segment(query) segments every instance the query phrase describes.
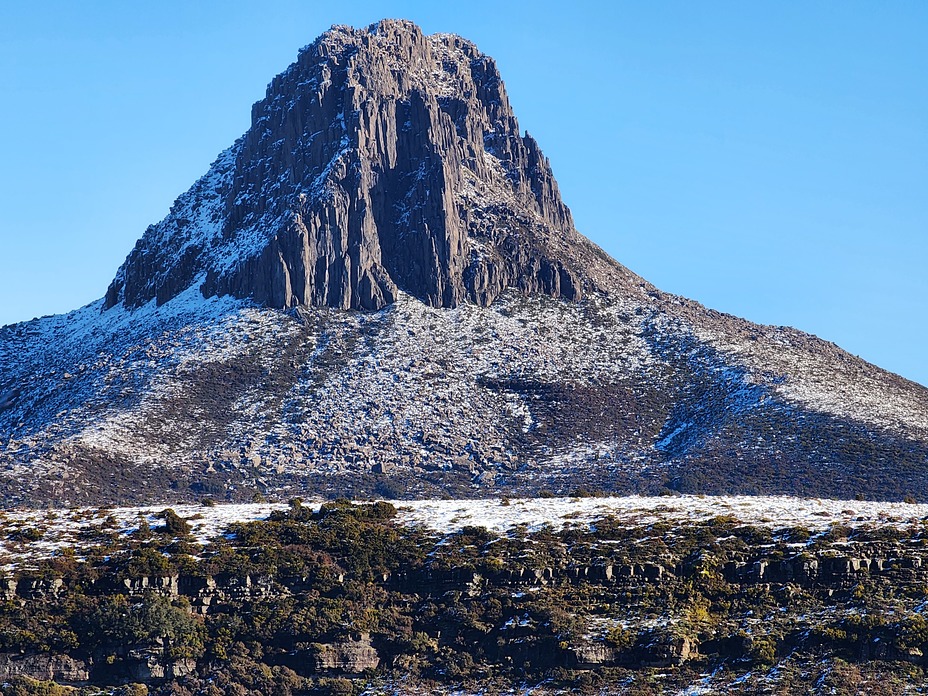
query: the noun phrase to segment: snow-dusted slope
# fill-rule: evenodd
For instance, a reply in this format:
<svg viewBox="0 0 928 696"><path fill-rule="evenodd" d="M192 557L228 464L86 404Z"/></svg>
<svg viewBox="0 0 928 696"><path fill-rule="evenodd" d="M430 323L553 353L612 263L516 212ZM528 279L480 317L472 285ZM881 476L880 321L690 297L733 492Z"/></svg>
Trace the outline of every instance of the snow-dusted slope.
<svg viewBox="0 0 928 696"><path fill-rule="evenodd" d="M871 527L920 531L928 514L928 505L754 496L685 496L653 497L560 498L393 501L399 524L423 528L441 537L459 532L466 527L482 527L499 534L507 534L520 527L523 532L535 532L547 526L559 531L567 526L588 526L608 517L622 526L632 528L664 523L687 526L722 517L744 524L779 531L803 527L814 535L838 526L852 530ZM285 503L258 503L173 506L163 503L150 506L58 509L34 511L14 510L0 513L8 535L0 540L0 566L8 571L16 567L27 567L68 547L79 552L96 531L105 530L127 535L137 530L143 518L153 529L163 523L160 513L168 507L188 521L194 538L202 545L226 533L232 523L265 520L273 512L288 509ZM23 548L22 530L42 530L41 538Z"/></svg>
<svg viewBox="0 0 928 696"><path fill-rule="evenodd" d="M426 496L441 492L462 496L547 489L569 492L578 487L654 492L665 486L692 491L764 493L779 492L896 498L925 491L924 390L886 375L883 382L909 400L907 407L881 411L878 391L865 410L848 401L829 411L828 394L855 393L854 372L835 370L826 389L799 371L777 371L775 330L757 327L752 356L724 349L739 338L720 331L725 321L703 310L703 323L630 298L593 296L579 303L510 293L486 309L468 304L453 309L431 308L408 296L376 313L307 308L285 312L226 297L205 299L194 288L164 304L100 312L99 302L69 314L0 329L1 391L5 396L0 416L0 462L7 500L80 502L159 499L164 494L248 499L257 492L285 496L300 492ZM809 338L807 365L821 363L817 340ZM856 371L878 376L876 369L849 358Z"/></svg>

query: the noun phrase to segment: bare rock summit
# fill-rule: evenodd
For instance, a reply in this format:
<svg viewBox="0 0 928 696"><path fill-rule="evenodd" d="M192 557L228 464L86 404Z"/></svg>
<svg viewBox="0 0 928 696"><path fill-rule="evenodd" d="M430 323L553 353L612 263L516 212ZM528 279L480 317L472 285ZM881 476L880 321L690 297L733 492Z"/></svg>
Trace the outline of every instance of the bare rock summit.
<svg viewBox="0 0 928 696"><path fill-rule="evenodd" d="M376 310L393 302L401 290L435 307L454 307L464 302L487 306L508 287L572 300L597 287L596 275L615 273L615 265L576 232L547 161L532 136L521 133L495 62L463 38L446 34L427 36L412 22L385 20L365 29L336 26L300 52L297 61L270 83L265 98L253 106L251 127L175 205L165 220L147 229L106 292L106 309L121 303L137 308L154 298L160 305L196 283L205 297L228 294L280 309L301 305Z"/></svg>

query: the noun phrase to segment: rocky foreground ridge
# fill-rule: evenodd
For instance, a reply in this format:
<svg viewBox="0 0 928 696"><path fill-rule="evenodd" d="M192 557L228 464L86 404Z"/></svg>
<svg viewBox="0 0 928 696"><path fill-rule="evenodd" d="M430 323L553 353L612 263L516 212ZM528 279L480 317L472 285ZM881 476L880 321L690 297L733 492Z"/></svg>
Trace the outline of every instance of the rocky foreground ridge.
<svg viewBox="0 0 928 696"><path fill-rule="evenodd" d="M262 520L232 523L216 536L198 541L189 530L198 517L227 516L222 506L205 507L187 520L170 509L154 515L116 509L58 511L43 518L20 514L5 519L21 544L28 536L50 538L80 530L76 552L41 559L28 552L2 559L18 564L0 585L1 676L4 693L29 693L24 676L92 689L114 684L143 683L156 694L232 693L329 694L342 693L480 693L539 683L557 693L679 693L686 687L729 693L917 693L928 665L928 623L922 614L926 576L924 506L883 505L878 526L858 521L870 504L845 508L826 524L814 515L805 524L785 525L766 516L759 525L732 514L703 515L690 508L701 500L670 497L666 506L640 498L649 521L612 513L588 519L589 499L551 501L582 516L563 525L514 525L502 533L467 524L453 531L403 524L392 504L353 505L344 500L312 507L296 502ZM760 500L747 516L774 512L783 500ZM680 506L694 513L683 526L671 511ZM495 506L535 505L536 501L506 500ZM626 507L621 499L605 499L602 507ZM731 505L706 502L720 513Z"/></svg>
<svg viewBox="0 0 928 696"><path fill-rule="evenodd" d="M661 292L614 261L575 231L548 164L534 140L519 129L494 62L458 36L426 36L410 22L384 21L365 29L335 27L305 49L254 107L252 127L141 237L102 299L72 313L0 328L0 495L6 502L33 505L212 497L234 500L301 494L470 497L508 493L571 492L578 486L612 491L827 495L835 498L920 499L928 492L928 390L849 355L836 346L793 329L757 325Z"/></svg>

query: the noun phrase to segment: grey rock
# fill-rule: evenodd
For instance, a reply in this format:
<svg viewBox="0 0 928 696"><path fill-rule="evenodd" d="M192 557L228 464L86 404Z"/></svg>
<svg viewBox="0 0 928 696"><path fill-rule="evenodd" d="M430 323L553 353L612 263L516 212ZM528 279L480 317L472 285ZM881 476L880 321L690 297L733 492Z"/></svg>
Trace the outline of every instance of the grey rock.
<svg viewBox="0 0 928 696"><path fill-rule="evenodd" d="M65 655L0 653L0 682L6 682L16 677L27 677L31 679L42 681L52 681L62 684L77 684L85 682L89 679L89 671L87 666L84 662Z"/></svg>
<svg viewBox="0 0 928 696"><path fill-rule="evenodd" d="M270 83L266 97L252 108L252 127L173 208L162 222L149 228L119 271L105 296L107 309L121 302L135 308L155 298L160 305L198 282L205 297L227 294L252 298L269 307L284 308L305 305L372 310L391 304L402 290L433 306L454 307L466 301L488 306L508 287L572 300L597 287L596 268L607 275L618 266L575 231L569 209L563 204L549 163L530 134L521 134L495 62L466 40L450 35L427 36L412 22L385 20L363 30L336 26L300 52L297 61Z"/></svg>
<svg viewBox="0 0 928 696"><path fill-rule="evenodd" d="M573 667L577 669L593 669L600 666L615 664L617 657L617 651L612 647L603 642L584 642L574 645L572 645L569 650L573 658Z"/></svg>
<svg viewBox="0 0 928 696"><path fill-rule="evenodd" d="M135 578L126 578L122 580L123 589L129 596L141 596L148 592L155 592L169 596L175 596L179 594L179 579L177 575L160 577L158 576L146 576Z"/></svg>
<svg viewBox="0 0 928 696"><path fill-rule="evenodd" d="M137 681L146 682L175 679L193 674L196 670L196 661L190 658L184 658L173 660L165 658L162 650L152 649L140 649L129 652L126 664L133 680Z"/></svg>
<svg viewBox="0 0 928 696"><path fill-rule="evenodd" d="M315 669L320 672L333 671L352 674L358 674L368 670L376 669L380 661L379 655L370 642L370 635L366 633L359 633L332 643L318 644L315 659Z"/></svg>
<svg viewBox="0 0 928 696"><path fill-rule="evenodd" d="M55 598L59 596L64 588L64 582L61 578L46 579L23 578L17 581L16 590L16 595L21 598L34 599Z"/></svg>
<svg viewBox="0 0 928 696"><path fill-rule="evenodd" d="M687 661L698 657L698 644L692 637L667 634L660 634L646 648L645 664L656 667L664 667L683 664Z"/></svg>

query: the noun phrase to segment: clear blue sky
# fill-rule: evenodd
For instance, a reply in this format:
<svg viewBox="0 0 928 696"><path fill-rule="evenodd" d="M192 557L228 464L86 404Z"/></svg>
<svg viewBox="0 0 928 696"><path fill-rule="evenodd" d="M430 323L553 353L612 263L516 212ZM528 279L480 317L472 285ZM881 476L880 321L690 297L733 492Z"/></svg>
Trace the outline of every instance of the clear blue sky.
<svg viewBox="0 0 928 696"><path fill-rule="evenodd" d="M459 32L497 59L522 127L535 135L550 160L580 230L624 264L664 289L758 322L791 325L817 334L886 368L928 385L928 2L464 2L266 2L0 3L0 324L66 311L98 298L135 241L249 124L250 106L302 47L333 23L365 25L385 16L410 18L429 31Z"/></svg>

